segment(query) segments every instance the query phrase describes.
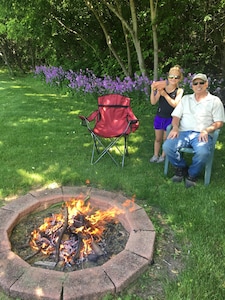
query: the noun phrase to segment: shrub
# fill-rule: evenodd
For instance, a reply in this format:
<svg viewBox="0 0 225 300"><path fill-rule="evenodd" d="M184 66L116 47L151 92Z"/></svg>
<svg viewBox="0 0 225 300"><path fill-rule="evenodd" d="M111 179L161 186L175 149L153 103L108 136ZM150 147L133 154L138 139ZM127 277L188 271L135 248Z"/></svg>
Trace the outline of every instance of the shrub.
<svg viewBox="0 0 225 300"><path fill-rule="evenodd" d="M129 96L134 96L135 94L139 98L149 99L150 86L153 81L146 76L134 74L133 78L129 77L125 77L123 80L118 77L114 79L107 75L101 78L96 76L92 71L88 69L77 72L72 70L64 71L62 67L44 66L37 66L34 71L35 75L39 76L45 80L47 84L62 88L66 88L72 92L95 93L99 95L103 94L112 93L125 94ZM222 79L218 80L216 79L212 79L209 75L209 89L212 93L222 97L222 95L224 80ZM185 94L192 93L191 85L191 81L194 75L189 72L180 85L184 88ZM166 76L162 77L158 80L163 80Z"/></svg>

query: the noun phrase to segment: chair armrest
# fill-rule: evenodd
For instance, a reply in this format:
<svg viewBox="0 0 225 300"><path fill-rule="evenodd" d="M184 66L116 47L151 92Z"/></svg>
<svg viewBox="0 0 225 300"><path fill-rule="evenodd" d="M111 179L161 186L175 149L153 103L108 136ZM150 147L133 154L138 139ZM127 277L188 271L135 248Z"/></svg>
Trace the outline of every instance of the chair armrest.
<svg viewBox="0 0 225 300"><path fill-rule="evenodd" d="M129 120L129 122L128 126L129 126L131 131L134 132L138 129L139 125L139 120L137 119L131 119L133 120Z"/></svg>
<svg viewBox="0 0 225 300"><path fill-rule="evenodd" d="M94 121L97 122L99 118L100 115L99 110L96 110L92 112L86 119L90 122Z"/></svg>
<svg viewBox="0 0 225 300"><path fill-rule="evenodd" d="M173 125L169 124L166 129L166 136L168 136L170 131L171 131L172 127L172 126Z"/></svg>
<svg viewBox="0 0 225 300"><path fill-rule="evenodd" d="M99 111L97 110L93 112L87 117L86 117L82 115L77 116L81 119L81 125L83 126L87 126L90 130L90 126L89 123L93 121L97 122L99 117Z"/></svg>
<svg viewBox="0 0 225 300"><path fill-rule="evenodd" d="M213 133L213 143L215 144L219 136L220 130L220 128L216 129Z"/></svg>
<svg viewBox="0 0 225 300"><path fill-rule="evenodd" d="M83 126L87 126L87 122L88 122L87 118L84 116L79 115L78 117L81 119L81 125Z"/></svg>
<svg viewBox="0 0 225 300"><path fill-rule="evenodd" d="M129 124L135 124L140 120L137 119L136 120L132 120L128 121L131 123Z"/></svg>

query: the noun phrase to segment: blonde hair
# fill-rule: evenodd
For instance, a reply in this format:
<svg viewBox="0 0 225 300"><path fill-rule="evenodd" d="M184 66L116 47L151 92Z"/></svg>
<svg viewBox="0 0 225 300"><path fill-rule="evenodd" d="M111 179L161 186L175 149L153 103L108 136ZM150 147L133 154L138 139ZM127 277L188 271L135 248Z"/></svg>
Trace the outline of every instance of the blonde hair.
<svg viewBox="0 0 225 300"><path fill-rule="evenodd" d="M182 69L180 65L176 65L172 67L171 67L168 74L170 74L170 72L174 70L178 71L180 77L179 82L183 80L183 74Z"/></svg>

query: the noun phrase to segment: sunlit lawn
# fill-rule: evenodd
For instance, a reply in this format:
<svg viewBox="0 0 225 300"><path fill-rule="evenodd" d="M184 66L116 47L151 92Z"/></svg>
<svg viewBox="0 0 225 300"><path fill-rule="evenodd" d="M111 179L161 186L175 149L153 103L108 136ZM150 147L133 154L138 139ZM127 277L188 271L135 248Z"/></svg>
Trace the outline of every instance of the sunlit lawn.
<svg viewBox="0 0 225 300"><path fill-rule="evenodd" d="M152 127L154 110L149 103L142 103L136 99L132 99L132 106L135 113L140 120L140 128L129 138L130 155L125 161L124 169L116 166L109 157L105 157L96 165L90 166L91 146L91 137L85 128L80 125L79 114L87 115L95 109L97 99L92 95L72 95L61 93L30 76L15 78L10 78L6 72L0 72L0 89L1 95L0 126L1 130L0 139L1 162L0 173L0 206L4 206L8 202L20 195L26 194L29 190L55 183L62 185L85 185L86 179L90 181L91 186L112 191L119 191L130 197L135 195L137 203L145 208L149 216L153 221L157 231L157 240L164 238L156 217L151 215L153 207L158 209L164 220L175 233L185 265L183 271L178 273L174 281L165 275L161 280L165 294L164 299L191 299L223 300L225 293L225 228L224 224L225 200L224 177L225 173L224 160L225 144L224 129L221 130L216 149L211 182L207 188L203 183L203 173L196 188L186 190L183 184L172 184L169 179L163 176L163 164L150 164L149 159L153 153L154 132ZM150 265L149 270L136 282L122 294L111 299L152 299L151 287L155 280L150 276ZM0 299L5 300L9 298L2 293ZM157 251L157 243L155 255L160 255Z"/></svg>

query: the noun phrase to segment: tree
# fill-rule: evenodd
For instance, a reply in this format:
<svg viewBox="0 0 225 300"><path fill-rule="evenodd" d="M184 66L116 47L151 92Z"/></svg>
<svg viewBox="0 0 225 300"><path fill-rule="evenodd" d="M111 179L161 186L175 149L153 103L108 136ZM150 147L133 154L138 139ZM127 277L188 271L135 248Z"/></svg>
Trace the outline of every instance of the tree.
<svg viewBox="0 0 225 300"><path fill-rule="evenodd" d="M131 75L130 72L132 69L131 64L129 43L127 35L129 34L133 43L134 47L136 51L137 58L141 74L146 74L146 70L142 52L140 40L138 34L138 27L136 11L135 4L134 0L129 1L130 16L127 21L122 14L123 10L121 7L121 1L116 0L114 5L108 1L102 0L102 2L118 19L121 23L122 28L124 36L124 39L127 51L127 56L128 68L125 68L125 66L117 52L113 46L112 38L111 35L107 29L105 24L107 23L107 17L104 18L104 8L97 2L94 7L94 1L84 0L85 3L94 14L100 25L104 33L108 47L113 54L116 59L123 70L125 75Z"/></svg>
<svg viewBox="0 0 225 300"><path fill-rule="evenodd" d="M131 76L135 73L146 74L156 80L161 74L165 74L172 64L179 64L187 71L193 72L199 71L221 75L225 73L225 28L224 24L225 14L225 0L209 0L201 2L194 0L144 0L140 1L130 0L62 0L1 0L0 7L0 49L2 61L12 69L16 67L25 71L38 64L59 65L67 69L75 70L88 68L93 70L97 76L101 76L107 74L113 76Z"/></svg>
<svg viewBox="0 0 225 300"><path fill-rule="evenodd" d="M157 30L157 23L156 18L157 8L158 0L155 3L154 0L150 0L150 5L151 19L152 31L153 39L154 63L153 79L156 81L158 78L158 47Z"/></svg>
<svg viewBox="0 0 225 300"><path fill-rule="evenodd" d="M128 70L125 66L123 62L113 45L112 39L110 34L105 24L104 20L102 16L102 9L94 8L93 4L88 0L84 0L84 1L87 6L93 13L100 25L103 31L106 41L107 45L117 61L121 67L121 68L126 76L127 76L131 75Z"/></svg>

